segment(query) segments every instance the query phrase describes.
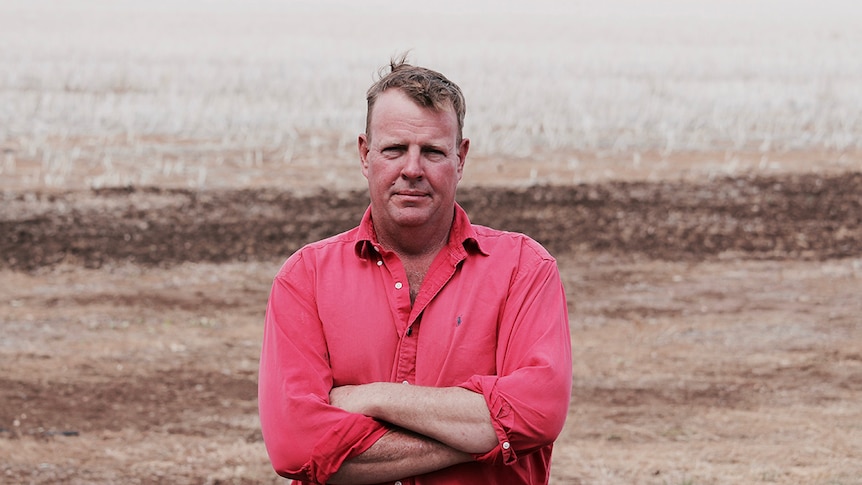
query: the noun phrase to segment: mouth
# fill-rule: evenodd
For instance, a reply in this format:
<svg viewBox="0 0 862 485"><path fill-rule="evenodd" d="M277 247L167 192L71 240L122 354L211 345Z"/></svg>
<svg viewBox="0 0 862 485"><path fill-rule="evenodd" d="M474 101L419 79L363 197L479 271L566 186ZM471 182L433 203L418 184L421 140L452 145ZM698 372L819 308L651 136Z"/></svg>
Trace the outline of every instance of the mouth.
<svg viewBox="0 0 862 485"><path fill-rule="evenodd" d="M394 193L393 195L397 198L407 202L413 202L425 199L425 198L430 197L428 193L423 191L409 190L402 190Z"/></svg>

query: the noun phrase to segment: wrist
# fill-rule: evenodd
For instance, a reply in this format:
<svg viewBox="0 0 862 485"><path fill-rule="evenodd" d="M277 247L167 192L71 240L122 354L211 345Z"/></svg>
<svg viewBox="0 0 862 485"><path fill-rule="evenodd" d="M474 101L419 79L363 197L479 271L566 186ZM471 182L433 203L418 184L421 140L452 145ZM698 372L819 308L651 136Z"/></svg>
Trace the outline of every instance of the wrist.
<svg viewBox="0 0 862 485"><path fill-rule="evenodd" d="M390 383L380 382L376 382L363 385L362 404L362 409L361 413L374 418L384 419L385 404L387 400L386 394L388 390L386 386Z"/></svg>

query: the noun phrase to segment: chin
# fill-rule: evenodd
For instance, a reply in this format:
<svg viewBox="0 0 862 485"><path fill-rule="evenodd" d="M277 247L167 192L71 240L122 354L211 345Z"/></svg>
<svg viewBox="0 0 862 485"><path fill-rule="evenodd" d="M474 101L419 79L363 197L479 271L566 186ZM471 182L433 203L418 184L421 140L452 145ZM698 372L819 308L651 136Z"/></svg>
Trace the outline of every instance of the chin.
<svg viewBox="0 0 862 485"><path fill-rule="evenodd" d="M406 216L402 215L395 218L395 222L400 226L407 227L416 227L424 225L428 223L429 218L424 216Z"/></svg>
<svg viewBox="0 0 862 485"><path fill-rule="evenodd" d="M405 208L398 208L392 215L392 219L401 226L419 226L427 223L430 219L430 215L428 210L414 207L409 207Z"/></svg>

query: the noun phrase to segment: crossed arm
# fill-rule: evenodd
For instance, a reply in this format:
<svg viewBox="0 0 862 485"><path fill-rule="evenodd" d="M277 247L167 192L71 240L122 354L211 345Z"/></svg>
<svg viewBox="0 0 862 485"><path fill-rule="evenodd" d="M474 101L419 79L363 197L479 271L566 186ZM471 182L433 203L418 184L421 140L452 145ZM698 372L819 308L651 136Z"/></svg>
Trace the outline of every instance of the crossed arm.
<svg viewBox="0 0 862 485"><path fill-rule="evenodd" d="M331 404L347 411L364 414L387 422L399 427L388 433L363 453L345 462L329 481L336 484L376 483L426 473L473 460L472 454L486 453L497 445L497 439L483 395L459 387L445 388L424 387L380 382L356 386L344 386L333 389L330 395Z"/></svg>
<svg viewBox="0 0 862 485"><path fill-rule="evenodd" d="M571 383L571 351L565 300L553 260L523 266L533 269L520 274L509 290L504 318L495 323L498 338L507 342L504 356L497 352L493 372L477 373L455 388L433 388L383 382L333 388L333 363L329 353L333 346L343 350L353 345L349 333L331 329L328 342L318 308L336 309L351 308L351 304L310 301L312 277L304 278L302 272L313 273L313 265L298 257L290 259L274 282L266 317L259 375L259 397L261 428L274 470L284 477L319 483L376 483L415 476L473 461L510 465L554 441L565 419ZM366 382L370 379L385 379L392 362L360 355L363 362L377 370L357 374L340 361L341 382ZM338 313L325 315L327 321L341 321ZM448 377L450 383L465 380L463 375ZM471 348L481 345L483 340L470 340ZM541 459L549 459L549 449Z"/></svg>

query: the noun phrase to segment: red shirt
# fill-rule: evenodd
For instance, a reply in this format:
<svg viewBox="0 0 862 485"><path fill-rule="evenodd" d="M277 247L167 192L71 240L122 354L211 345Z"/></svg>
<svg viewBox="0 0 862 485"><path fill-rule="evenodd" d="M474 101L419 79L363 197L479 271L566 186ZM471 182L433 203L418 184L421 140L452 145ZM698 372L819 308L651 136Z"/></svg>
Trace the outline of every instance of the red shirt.
<svg viewBox="0 0 862 485"><path fill-rule="evenodd" d="M346 412L329 404L329 391L336 386L377 382L397 382L440 387L459 386L484 395L499 441L497 448L473 461L421 476L401 480L401 484L547 484L553 443L563 426L570 397L572 368L567 306L556 262L543 247L528 237L472 224L458 205L448 244L433 262L412 307L405 271L397 256L376 244L369 208L358 227L344 233L303 247L289 258L275 277L267 309L259 375L259 407L263 436L273 467L280 474L323 484L345 461L365 451L388 430L386 424L363 415Z"/></svg>

